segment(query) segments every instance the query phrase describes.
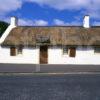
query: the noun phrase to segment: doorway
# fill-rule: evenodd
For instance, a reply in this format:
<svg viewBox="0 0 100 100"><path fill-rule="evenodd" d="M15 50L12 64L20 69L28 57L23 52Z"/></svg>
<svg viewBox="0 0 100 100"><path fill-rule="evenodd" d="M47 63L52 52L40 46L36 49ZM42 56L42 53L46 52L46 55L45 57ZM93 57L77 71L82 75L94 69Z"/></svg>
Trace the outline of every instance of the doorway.
<svg viewBox="0 0 100 100"><path fill-rule="evenodd" d="M48 46L40 46L40 64L47 64L48 62Z"/></svg>

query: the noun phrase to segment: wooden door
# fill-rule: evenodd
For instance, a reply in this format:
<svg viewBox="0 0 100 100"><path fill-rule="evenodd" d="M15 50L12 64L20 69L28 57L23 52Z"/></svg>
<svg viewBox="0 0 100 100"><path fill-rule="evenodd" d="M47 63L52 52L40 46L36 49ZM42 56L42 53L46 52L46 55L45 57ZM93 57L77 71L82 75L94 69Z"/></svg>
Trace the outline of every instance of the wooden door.
<svg viewBox="0 0 100 100"><path fill-rule="evenodd" d="M10 55L12 56L16 56L16 48L15 47L11 47L10 50Z"/></svg>
<svg viewBox="0 0 100 100"><path fill-rule="evenodd" d="M40 64L47 64L48 62L48 46L40 46Z"/></svg>
<svg viewBox="0 0 100 100"><path fill-rule="evenodd" d="M70 55L69 53L70 57L75 57L76 55L76 48L74 47L70 47Z"/></svg>

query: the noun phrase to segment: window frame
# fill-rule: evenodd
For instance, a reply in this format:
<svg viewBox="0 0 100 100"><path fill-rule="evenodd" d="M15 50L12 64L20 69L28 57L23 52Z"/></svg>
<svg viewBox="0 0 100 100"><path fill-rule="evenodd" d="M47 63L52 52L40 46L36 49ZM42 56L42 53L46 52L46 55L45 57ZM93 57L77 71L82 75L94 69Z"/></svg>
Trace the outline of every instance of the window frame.
<svg viewBox="0 0 100 100"><path fill-rule="evenodd" d="M23 53L23 47L21 46L20 45L17 49L17 53L18 55L22 55Z"/></svg>
<svg viewBox="0 0 100 100"><path fill-rule="evenodd" d="M67 46L62 46L62 52L63 52L63 55L68 55L69 54L69 48ZM66 52L64 52L64 49ZM66 49L66 50L65 49Z"/></svg>
<svg viewBox="0 0 100 100"><path fill-rule="evenodd" d="M94 47L94 54L100 54L100 47ZM97 49L99 49L99 51ZM97 50L97 51L96 50Z"/></svg>

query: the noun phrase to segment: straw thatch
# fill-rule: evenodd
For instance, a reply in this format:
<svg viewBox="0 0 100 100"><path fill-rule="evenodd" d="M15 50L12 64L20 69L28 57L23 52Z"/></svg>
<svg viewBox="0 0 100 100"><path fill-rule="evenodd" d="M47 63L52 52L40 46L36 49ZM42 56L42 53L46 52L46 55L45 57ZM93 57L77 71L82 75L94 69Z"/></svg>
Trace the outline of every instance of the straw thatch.
<svg viewBox="0 0 100 100"><path fill-rule="evenodd" d="M43 45L100 45L100 27L83 28L83 27L69 27L65 26L67 27L60 26L62 27L17 27L13 29L5 40L2 44L4 46L14 45L16 46L21 45L26 46Z"/></svg>

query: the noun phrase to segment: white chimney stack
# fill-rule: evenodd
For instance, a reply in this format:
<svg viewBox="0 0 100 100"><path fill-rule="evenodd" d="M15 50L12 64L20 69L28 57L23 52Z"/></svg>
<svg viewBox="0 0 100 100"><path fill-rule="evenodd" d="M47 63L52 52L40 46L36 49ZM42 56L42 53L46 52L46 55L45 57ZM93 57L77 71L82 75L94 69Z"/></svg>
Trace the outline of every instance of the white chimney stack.
<svg viewBox="0 0 100 100"><path fill-rule="evenodd" d="M90 28L90 19L89 15L86 15L84 18L83 23L83 27L86 28Z"/></svg>
<svg viewBox="0 0 100 100"><path fill-rule="evenodd" d="M16 17L11 17L11 23L9 23L13 26L17 26L18 21Z"/></svg>

